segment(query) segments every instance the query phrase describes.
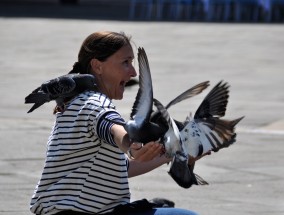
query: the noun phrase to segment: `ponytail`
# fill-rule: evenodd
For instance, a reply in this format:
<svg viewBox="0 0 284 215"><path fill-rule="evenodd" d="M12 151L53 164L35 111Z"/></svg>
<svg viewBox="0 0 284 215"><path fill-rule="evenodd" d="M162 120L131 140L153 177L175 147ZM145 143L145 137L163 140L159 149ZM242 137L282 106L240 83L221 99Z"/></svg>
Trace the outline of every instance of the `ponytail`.
<svg viewBox="0 0 284 215"><path fill-rule="evenodd" d="M85 73L83 70L83 69L80 63L79 62L75 62L73 66L73 68L68 74L80 73L81 74Z"/></svg>

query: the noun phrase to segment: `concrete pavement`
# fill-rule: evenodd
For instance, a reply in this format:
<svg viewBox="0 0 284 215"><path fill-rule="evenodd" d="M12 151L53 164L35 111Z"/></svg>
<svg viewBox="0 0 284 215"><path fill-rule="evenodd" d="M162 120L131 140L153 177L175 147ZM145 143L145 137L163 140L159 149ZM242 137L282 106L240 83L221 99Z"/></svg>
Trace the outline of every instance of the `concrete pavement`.
<svg viewBox="0 0 284 215"><path fill-rule="evenodd" d="M152 72L155 96L165 103L188 87L205 80L210 80L212 86L222 79L231 83L231 91L227 114L228 119L246 115L245 119L239 124L237 142L234 146L202 159L197 163L195 172L209 182L210 186L195 186L187 190L178 187L167 174L168 166L164 166L152 172L130 180L133 199L160 197L168 198L176 202L176 207L191 209L202 215L253 215L268 214L279 215L284 214L284 170L283 166L284 154L284 87L284 60L284 29L282 25L170 23L109 21L85 19L14 18L0 18L0 70L1 74L0 87L0 140L1 144L0 169L0 215L29 215L29 201L40 175L44 160L47 139L54 120L52 113L53 104L47 104L30 114L26 114L30 107L24 104L24 97L44 81L69 71L76 59L79 48L84 38L92 32L100 30L123 31L131 35L136 46L143 46L148 55ZM195 111L206 92L194 98L175 106L170 111L173 116L182 121L190 111ZM125 100L116 102L117 108L126 118L129 114L138 88L133 86L125 92Z"/></svg>

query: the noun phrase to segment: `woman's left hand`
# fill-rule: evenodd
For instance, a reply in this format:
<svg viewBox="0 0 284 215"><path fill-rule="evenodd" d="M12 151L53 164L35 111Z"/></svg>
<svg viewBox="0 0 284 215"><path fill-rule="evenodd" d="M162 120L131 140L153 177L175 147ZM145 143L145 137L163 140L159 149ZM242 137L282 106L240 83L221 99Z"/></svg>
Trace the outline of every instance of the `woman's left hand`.
<svg viewBox="0 0 284 215"><path fill-rule="evenodd" d="M155 142L150 142L148 143L143 145L142 143L132 143L129 149L129 153L131 156L130 158L134 159L137 161L143 162L152 160L153 159L158 156L160 156L163 151L163 145L159 143Z"/></svg>

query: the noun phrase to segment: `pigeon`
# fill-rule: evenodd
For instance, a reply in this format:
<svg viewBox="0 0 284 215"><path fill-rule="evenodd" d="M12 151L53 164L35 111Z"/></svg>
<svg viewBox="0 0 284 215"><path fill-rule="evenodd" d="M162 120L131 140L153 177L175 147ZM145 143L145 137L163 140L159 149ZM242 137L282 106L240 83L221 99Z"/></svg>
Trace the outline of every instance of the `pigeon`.
<svg viewBox="0 0 284 215"><path fill-rule="evenodd" d="M166 125L167 125L163 118L159 118L153 111L153 89L151 76L149 64L145 50L139 46L138 51L139 75L139 88L132 109L130 116L130 120L126 122L121 122L120 120L110 119L105 119L116 124L122 125L127 132L131 141L145 144L151 141L155 141L162 137L168 129ZM199 84L184 92L169 103L168 106L169 107L185 99L193 96L199 93L203 90L208 86L208 82L204 82ZM158 118L161 120L152 120L152 118Z"/></svg>
<svg viewBox="0 0 284 215"><path fill-rule="evenodd" d="M220 149L229 146L236 141L236 134L234 131L236 125L243 117L231 121L227 120L221 119L225 114L229 96L228 83L224 83L221 81L212 89L202 102L195 114L193 119L187 118L184 123L179 122L171 118L167 110L158 100L154 99L154 103L161 115L160 117L164 118L168 124L168 129L161 141L164 144L166 156L173 158L169 172L170 176L183 188L189 188L193 184L209 184L199 176L193 173L194 165L188 167L188 159L191 157L195 158L211 151L217 152Z"/></svg>
<svg viewBox="0 0 284 215"><path fill-rule="evenodd" d="M230 121L230 120L221 119L225 114L228 102L229 94L229 86L227 82L220 81L208 94L204 99L201 104L198 108L195 114L193 119L188 118L184 123L184 127L180 131L182 141L184 144L185 150L190 156L194 157L201 156L211 151L217 152L219 150L223 148L228 147L236 141L235 127L244 117L244 116Z"/></svg>
<svg viewBox="0 0 284 215"><path fill-rule="evenodd" d="M58 107L62 110L64 110L64 103L71 98L87 90L97 91L97 86L95 82L95 77L90 74L68 74L50 80L45 82L39 87L37 88L30 94L25 98L25 104L34 103L33 107L27 112L29 113L33 111L42 105L53 100L57 101L56 102Z"/></svg>

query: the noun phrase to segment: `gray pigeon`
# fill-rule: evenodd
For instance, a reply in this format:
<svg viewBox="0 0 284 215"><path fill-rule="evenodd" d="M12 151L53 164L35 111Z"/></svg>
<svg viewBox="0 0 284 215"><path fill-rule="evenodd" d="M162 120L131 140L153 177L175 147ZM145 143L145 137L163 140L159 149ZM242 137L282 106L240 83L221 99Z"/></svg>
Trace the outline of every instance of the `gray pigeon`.
<svg viewBox="0 0 284 215"><path fill-rule="evenodd" d="M208 184L201 177L193 173L194 163L190 168L188 165L189 156L196 157L212 151L217 151L222 148L231 145L236 139L236 135L234 131L236 125L243 117L231 121L220 119L225 113L229 95L228 84L226 83L219 82L209 93L202 102L195 114L194 119L188 119L183 123L173 120L164 106L159 101L154 99L154 103L161 115L168 123L168 129L161 141L165 147L166 155L173 158L169 173L174 180L181 186L188 189L192 184Z"/></svg>
<svg viewBox="0 0 284 215"><path fill-rule="evenodd" d="M95 77L90 74L68 74L50 80L43 83L41 86L37 88L30 94L25 98L25 103L35 103L32 107L28 112L28 114L45 103L55 100L57 104L57 106L64 110L64 103L69 99L87 90L92 90L97 91L97 87L95 81Z"/></svg>

